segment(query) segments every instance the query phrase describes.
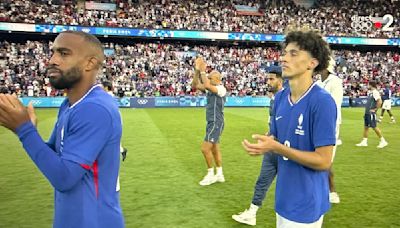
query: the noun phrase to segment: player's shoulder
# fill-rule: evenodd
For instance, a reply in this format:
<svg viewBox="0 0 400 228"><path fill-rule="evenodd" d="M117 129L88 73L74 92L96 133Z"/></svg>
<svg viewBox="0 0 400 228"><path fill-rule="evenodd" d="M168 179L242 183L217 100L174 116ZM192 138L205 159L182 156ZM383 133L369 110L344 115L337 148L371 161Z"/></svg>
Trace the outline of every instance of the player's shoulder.
<svg viewBox="0 0 400 228"><path fill-rule="evenodd" d="M327 101L327 100L335 102L334 101L332 97L330 93L329 95L329 92L319 86L315 85L313 85L313 87L310 92L310 96L312 101L317 102Z"/></svg>
<svg viewBox="0 0 400 228"><path fill-rule="evenodd" d="M221 90L226 91L227 90L225 86L223 84L220 84L215 86L218 90Z"/></svg>
<svg viewBox="0 0 400 228"><path fill-rule="evenodd" d="M290 90L290 88L283 88L283 89L279 91L274 95L274 99L275 101L280 99L286 95L288 95L288 94Z"/></svg>
<svg viewBox="0 0 400 228"><path fill-rule="evenodd" d="M376 89L372 90L373 97L374 96L380 96L380 94L378 90Z"/></svg>
<svg viewBox="0 0 400 228"><path fill-rule="evenodd" d="M279 103L281 103L282 99L282 98L284 95L284 90L288 90L287 89L283 89L274 94L273 99L270 100L273 100L274 104L274 108L276 109L277 108Z"/></svg>
<svg viewBox="0 0 400 228"><path fill-rule="evenodd" d="M328 77L327 81L327 85L329 85L333 87L342 87L343 85L343 79L342 79L336 75L332 74L331 73Z"/></svg>
<svg viewBox="0 0 400 228"><path fill-rule="evenodd" d="M214 94L220 97L225 97L227 95L227 91L226 87L222 84L217 85L215 86L217 90L217 93ZM214 92L208 91L212 93Z"/></svg>
<svg viewBox="0 0 400 228"><path fill-rule="evenodd" d="M333 83L335 87L343 88L343 79L340 78L336 76L333 78Z"/></svg>
<svg viewBox="0 0 400 228"><path fill-rule="evenodd" d="M81 103L76 105L76 110L78 110L81 112L86 112L89 114L95 112L102 112L105 114L107 113L113 115L118 112L118 108L115 101L113 97L112 97L105 91L102 88L98 87L96 88L95 88L80 101L80 102Z"/></svg>
<svg viewBox="0 0 400 228"><path fill-rule="evenodd" d="M343 82L343 79L339 76L335 74L330 74L330 76L332 79L333 80L337 82Z"/></svg>

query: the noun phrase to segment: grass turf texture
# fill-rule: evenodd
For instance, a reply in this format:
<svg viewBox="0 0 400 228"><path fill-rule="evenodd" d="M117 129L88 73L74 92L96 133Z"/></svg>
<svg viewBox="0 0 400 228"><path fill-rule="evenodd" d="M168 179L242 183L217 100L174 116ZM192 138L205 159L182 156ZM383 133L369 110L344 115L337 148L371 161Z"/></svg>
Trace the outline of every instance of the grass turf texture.
<svg viewBox="0 0 400 228"><path fill-rule="evenodd" d="M204 187L197 185L206 172L206 166L199 148L205 133L205 108L176 109L166 108L164 109L121 109L124 123L123 144L129 150L127 160L121 165L121 201L127 227L246 227L231 220L231 215L241 211L249 206L253 192L253 188L260 169L261 157L249 157L241 147L241 141L245 138L250 139L252 133L264 133L267 129L267 112L265 108L225 108L226 123L221 142L223 165L226 182ZM353 146L362 139L363 117L363 108L348 108L343 110L344 120L341 129L341 138L344 144L339 147L335 161L336 187L341 199L341 203L333 206L324 219L324 227L400 227L400 179L398 175L400 160L400 142L399 137L400 123L390 124L386 113L383 123L379 124L389 144L385 149L377 150L378 140L374 132L370 130L369 147L361 148ZM53 189L23 150L16 136L5 129L0 127L0 227L51 227L53 211ZM273 184L258 214L257 223L263 227L275 227L275 214L273 209L275 188ZM49 136L55 121L57 109L38 109L39 131L46 140ZM400 109L394 109L394 114L400 121Z"/></svg>

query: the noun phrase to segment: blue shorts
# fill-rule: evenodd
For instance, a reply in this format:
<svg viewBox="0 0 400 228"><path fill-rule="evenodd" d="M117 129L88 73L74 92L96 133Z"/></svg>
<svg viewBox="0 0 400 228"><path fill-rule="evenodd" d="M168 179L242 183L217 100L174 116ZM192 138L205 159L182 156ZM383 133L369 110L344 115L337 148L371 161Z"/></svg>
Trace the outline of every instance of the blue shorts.
<svg viewBox="0 0 400 228"><path fill-rule="evenodd" d="M224 123L222 122L207 122L206 131L206 137L205 135L204 141L206 141L212 143L219 143L220 137L224 128Z"/></svg>
<svg viewBox="0 0 400 228"><path fill-rule="evenodd" d="M364 125L365 127L376 128L377 124L376 117L376 113L374 112L370 112L369 114L365 114L364 117Z"/></svg>

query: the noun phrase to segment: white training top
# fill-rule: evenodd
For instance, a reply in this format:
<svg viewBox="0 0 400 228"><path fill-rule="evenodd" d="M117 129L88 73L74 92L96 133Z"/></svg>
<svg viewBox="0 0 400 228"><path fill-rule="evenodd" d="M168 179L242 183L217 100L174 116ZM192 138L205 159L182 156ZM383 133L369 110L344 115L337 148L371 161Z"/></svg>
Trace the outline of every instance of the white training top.
<svg viewBox="0 0 400 228"><path fill-rule="evenodd" d="M337 108L337 124L341 124L341 106L343 99L343 92L344 94L343 85L343 80L337 76L333 74L329 74L329 76L323 81L317 81L317 84L321 87L325 89L333 98L336 104Z"/></svg>

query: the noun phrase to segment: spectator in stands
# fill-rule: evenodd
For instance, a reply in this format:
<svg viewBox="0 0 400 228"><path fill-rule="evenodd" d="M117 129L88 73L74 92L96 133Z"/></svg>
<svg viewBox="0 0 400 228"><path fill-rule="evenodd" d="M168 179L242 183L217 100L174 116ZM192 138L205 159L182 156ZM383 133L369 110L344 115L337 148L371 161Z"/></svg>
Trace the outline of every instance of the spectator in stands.
<svg viewBox="0 0 400 228"><path fill-rule="evenodd" d="M176 0L170 1L154 0L122 1L116 4L117 11L86 9L73 1L63 1L63 5L54 1L50 3L46 0L25 1L21 0L13 1L6 0L0 2L0 21L28 23L115 27L130 27L156 29L174 29L241 32L262 33L283 33L283 28L290 24L312 24L326 33L325 35L374 37L391 38L400 36L399 17L400 19L399 2L393 2L385 0L365 1L358 0L350 1L319 0L310 8L306 8L291 0L276 1L263 11L260 16L244 15L235 9L235 5L244 5L258 9L259 5L250 0L242 0L228 1L224 0L196 1L182 1ZM387 14L393 15L392 31L383 31L373 25L358 32L352 25L352 15L368 15L382 17Z"/></svg>
<svg viewBox="0 0 400 228"><path fill-rule="evenodd" d="M191 82L190 72L193 59L192 55L199 53L205 56L212 61L223 76L225 84L231 96L243 96L248 95L265 96L267 92L266 83L263 70L270 63L279 59L279 52L276 48L248 47L223 47L188 44L146 43L137 43L129 46L105 42L104 47L108 49L114 49L114 54L107 56L105 62L105 66L99 77L99 81L107 80L112 82L114 86L114 94L120 96L177 96L194 94L188 86ZM33 85L33 96L64 96L64 91L53 90L49 84L49 79L45 73L47 62L46 58L50 53L49 48L51 42L28 41L24 43L0 42L0 53L3 57L4 64L0 69L0 80L4 80L4 85L9 91L13 91L19 96L28 96L28 86ZM345 96L357 97L366 95L368 81L379 78L390 83L393 96L400 94L400 62L395 60L399 57L399 52L393 51L384 52L380 51L366 52L341 50L334 52L337 64L336 71L339 77L343 78ZM368 75L368 69L375 69L372 71Z"/></svg>

